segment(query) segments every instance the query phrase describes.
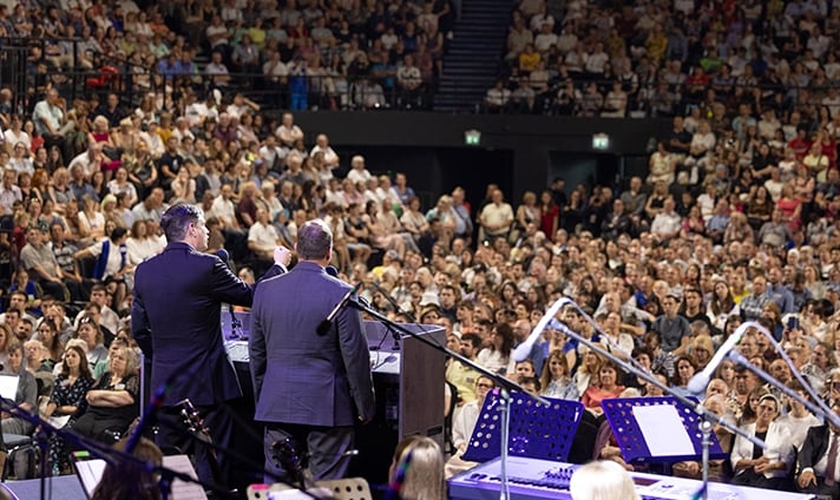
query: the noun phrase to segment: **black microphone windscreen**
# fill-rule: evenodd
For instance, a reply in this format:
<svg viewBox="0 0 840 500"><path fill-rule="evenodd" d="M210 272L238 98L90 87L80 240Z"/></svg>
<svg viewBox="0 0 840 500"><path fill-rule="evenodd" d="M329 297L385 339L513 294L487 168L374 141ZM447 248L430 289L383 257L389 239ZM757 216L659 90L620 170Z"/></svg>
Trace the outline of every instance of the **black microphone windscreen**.
<svg viewBox="0 0 840 500"><path fill-rule="evenodd" d="M337 268L331 265L327 265L329 266L326 266L325 270L327 274L333 277L338 277L338 272Z"/></svg>

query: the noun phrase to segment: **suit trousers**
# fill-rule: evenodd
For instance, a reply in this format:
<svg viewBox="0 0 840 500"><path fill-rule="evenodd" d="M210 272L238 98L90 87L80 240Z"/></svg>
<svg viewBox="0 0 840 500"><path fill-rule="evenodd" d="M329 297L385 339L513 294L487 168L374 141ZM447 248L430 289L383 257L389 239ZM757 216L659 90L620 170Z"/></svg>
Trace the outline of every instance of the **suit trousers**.
<svg viewBox="0 0 840 500"><path fill-rule="evenodd" d="M215 459L213 455L214 447L203 442L189 431L180 415L180 407L165 407L161 408L158 419L159 423L159 430L155 438L156 443L166 454L174 450L193 455L195 461L197 477L203 482L217 484L223 487L231 487L231 472L232 460L221 450L228 450L232 447L234 426L231 414L232 410L227 403L213 406L197 406L196 408L205 425L209 430L213 445L219 446Z"/></svg>
<svg viewBox="0 0 840 500"><path fill-rule="evenodd" d="M354 441L354 430L352 426L342 427L325 427L294 424L268 423L266 427L264 439L265 469L288 482L296 485L297 480L292 472L285 469L277 452L274 448L275 444L285 439L290 440L299 458L305 465L307 456L310 473L315 481L344 478L347 474L351 458L349 453L352 449ZM272 478L267 476L265 480L268 485L277 481Z"/></svg>

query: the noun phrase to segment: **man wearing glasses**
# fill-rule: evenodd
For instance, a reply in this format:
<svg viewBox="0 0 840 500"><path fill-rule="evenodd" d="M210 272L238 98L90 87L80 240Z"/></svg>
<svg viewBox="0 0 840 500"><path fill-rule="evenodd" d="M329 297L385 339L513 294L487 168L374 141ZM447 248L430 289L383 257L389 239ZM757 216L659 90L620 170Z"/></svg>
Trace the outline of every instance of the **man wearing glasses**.
<svg viewBox="0 0 840 500"><path fill-rule="evenodd" d="M494 382L487 376L479 375L475 383L475 393L477 399L464 405L456 415L453 422L452 437L453 446L457 449L455 453L445 465L445 474L447 478L473 467L475 463L466 461L461 458L465 452L487 395L495 386Z"/></svg>

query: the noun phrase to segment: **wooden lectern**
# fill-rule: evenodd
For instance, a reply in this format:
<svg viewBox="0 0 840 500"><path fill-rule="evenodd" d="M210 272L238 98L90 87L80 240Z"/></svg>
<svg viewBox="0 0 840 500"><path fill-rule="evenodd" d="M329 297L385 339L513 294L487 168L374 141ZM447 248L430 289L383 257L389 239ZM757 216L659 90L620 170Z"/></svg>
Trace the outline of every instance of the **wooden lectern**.
<svg viewBox="0 0 840 500"><path fill-rule="evenodd" d="M412 435L426 436L434 439L443 449L444 441L444 407L445 355L417 338L398 332L396 338L391 328L378 322L366 321L365 326L370 353L376 393L377 414L373 422L357 428L357 447L359 455L354 465L355 474L366 478L372 485L386 483L388 469L395 446L404 437ZM445 329L435 325L399 324L405 328L430 341L445 345Z"/></svg>

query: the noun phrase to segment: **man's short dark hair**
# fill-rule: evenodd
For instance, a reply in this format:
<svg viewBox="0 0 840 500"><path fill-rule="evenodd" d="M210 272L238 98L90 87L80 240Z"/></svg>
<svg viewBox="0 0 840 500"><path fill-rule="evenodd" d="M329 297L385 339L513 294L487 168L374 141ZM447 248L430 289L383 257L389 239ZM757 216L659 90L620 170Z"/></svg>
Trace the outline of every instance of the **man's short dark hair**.
<svg viewBox="0 0 840 500"><path fill-rule="evenodd" d="M183 241L186 236L187 230L190 224L194 224L202 217L202 213L200 209L192 205L184 203L179 203L171 207L165 211L161 218L160 225L165 235L168 242Z"/></svg>
<svg viewBox="0 0 840 500"><path fill-rule="evenodd" d="M114 228L110 236L110 240L113 242L116 242L127 234L127 229L122 227L117 227L115 228Z"/></svg>
<svg viewBox="0 0 840 500"><path fill-rule="evenodd" d="M332 247L333 241L333 235L328 225L320 219L305 222L298 230L298 239L296 249L299 258L303 260L321 260L327 257Z"/></svg>
<svg viewBox="0 0 840 500"><path fill-rule="evenodd" d="M477 334L473 333L463 333L460 338L461 342L469 342L474 348L478 348L482 346L482 341L481 337Z"/></svg>

